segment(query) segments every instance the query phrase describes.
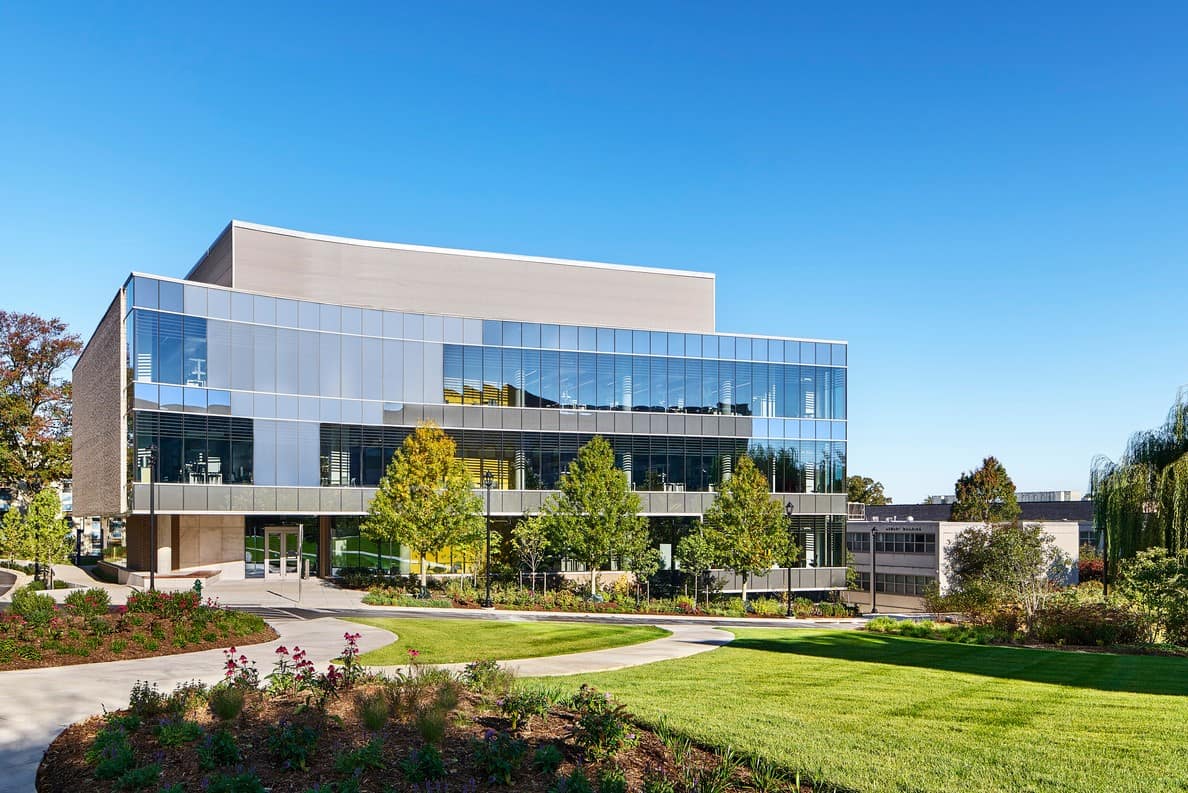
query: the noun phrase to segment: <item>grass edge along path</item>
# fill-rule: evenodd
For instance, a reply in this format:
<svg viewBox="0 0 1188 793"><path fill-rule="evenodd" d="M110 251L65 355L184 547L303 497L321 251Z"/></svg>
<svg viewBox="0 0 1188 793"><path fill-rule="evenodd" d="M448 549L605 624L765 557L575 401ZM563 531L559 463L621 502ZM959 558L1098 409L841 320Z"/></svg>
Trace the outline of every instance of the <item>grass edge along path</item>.
<svg viewBox="0 0 1188 793"><path fill-rule="evenodd" d="M852 631L734 628L735 641L710 653L612 672L547 679L549 685L591 684L620 698L644 723L653 723L663 715L675 729L710 747L730 746L744 755L760 755L820 782L824 791L836 788L873 793L911 791L947 793L988 793L1006 790L1099 793L1188 790L1188 659L956 644Z"/></svg>
<svg viewBox="0 0 1188 793"><path fill-rule="evenodd" d="M650 625L613 625L561 622L523 622L391 617L362 617L347 620L391 631L398 637L396 642L363 654L359 661L366 666L400 666L409 664L408 649L418 650L417 664L462 663L478 659L511 660L577 653L625 646L654 640L670 635L669 631Z"/></svg>

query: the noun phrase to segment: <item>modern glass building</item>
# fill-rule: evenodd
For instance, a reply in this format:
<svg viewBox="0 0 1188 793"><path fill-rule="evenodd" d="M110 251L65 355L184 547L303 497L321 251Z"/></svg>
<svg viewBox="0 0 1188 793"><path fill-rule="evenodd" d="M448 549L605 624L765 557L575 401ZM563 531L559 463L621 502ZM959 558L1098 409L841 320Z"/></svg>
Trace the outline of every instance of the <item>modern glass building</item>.
<svg viewBox="0 0 1188 793"><path fill-rule="evenodd" d="M605 436L653 523L653 536L667 558L680 533L701 515L742 455L751 455L771 480L774 497L790 504L810 570L844 565L847 347L843 342L717 333L713 326L714 276L707 274L397 245L336 238L233 222L184 279L135 273L124 283L75 368L75 515L126 519L130 570L146 569L152 554L146 529L151 483L155 482L158 570L220 569L224 576L293 574L299 553L318 576L346 567L417 568L400 548L378 547L358 539L358 524L392 454L418 423L432 420L450 433L477 486L487 471L495 476L492 511L504 526L539 507L581 445L596 435ZM435 570L459 570L467 561L448 552L432 562Z"/></svg>

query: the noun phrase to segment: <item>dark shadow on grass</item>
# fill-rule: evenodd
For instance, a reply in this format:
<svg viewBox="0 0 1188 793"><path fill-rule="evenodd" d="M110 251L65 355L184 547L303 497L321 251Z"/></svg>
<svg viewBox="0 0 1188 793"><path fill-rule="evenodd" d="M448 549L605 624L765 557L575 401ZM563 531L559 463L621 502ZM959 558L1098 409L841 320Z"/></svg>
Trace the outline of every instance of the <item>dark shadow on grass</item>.
<svg viewBox="0 0 1188 793"><path fill-rule="evenodd" d="M961 644L856 631L833 633L808 633L769 638L737 637L729 648L931 669L1047 684L1061 685L1107 691L1183 696L1188 695L1188 658L1130 655Z"/></svg>

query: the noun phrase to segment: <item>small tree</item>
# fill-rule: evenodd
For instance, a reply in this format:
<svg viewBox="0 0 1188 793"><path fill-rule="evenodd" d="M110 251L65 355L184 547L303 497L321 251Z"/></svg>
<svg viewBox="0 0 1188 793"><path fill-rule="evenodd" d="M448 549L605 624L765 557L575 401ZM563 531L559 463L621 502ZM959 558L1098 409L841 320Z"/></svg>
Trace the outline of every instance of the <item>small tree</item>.
<svg viewBox="0 0 1188 793"><path fill-rule="evenodd" d="M3 518L0 522L0 556L8 558L10 562L15 560L17 556L23 554L26 545L25 534L25 524L21 510L17 505L13 504L4 514Z"/></svg>
<svg viewBox="0 0 1188 793"><path fill-rule="evenodd" d="M1179 644L1188 644L1188 549L1173 555L1163 548L1150 548L1121 563L1117 592L1141 612L1147 624L1148 642L1164 640Z"/></svg>
<svg viewBox="0 0 1188 793"><path fill-rule="evenodd" d="M641 503L637 494L630 490L624 473L614 466L614 453L609 443L600 436L596 436L579 449L577 455L561 479L559 493L548 499L542 508L541 517L549 532L552 544L558 552L585 565L590 573L590 591L592 598L597 591L597 575L599 566L615 555L620 555L638 546L640 534L646 536L647 519L640 515Z"/></svg>
<svg viewBox="0 0 1188 793"><path fill-rule="evenodd" d="M41 573L50 565L68 561L73 547L69 525L62 515L59 494L53 487L44 487L31 499L23 521L23 532L24 550L21 555L32 560Z"/></svg>
<svg viewBox="0 0 1188 793"><path fill-rule="evenodd" d="M714 559L713 550L709 544L702 526L698 528L681 539L677 544L675 551L676 558L682 568L690 574L693 580L693 597L694 603L698 603L698 584L706 573L712 568ZM709 589L707 585L706 590L708 606Z"/></svg>
<svg viewBox="0 0 1188 793"><path fill-rule="evenodd" d="M722 484L721 491L704 516L705 533L716 563L732 571L742 579L742 600L746 601L748 578L752 575L768 571L777 563L787 533L784 514L780 503L771 498L766 477L756 468L750 457L742 456L732 476Z"/></svg>
<svg viewBox="0 0 1188 793"><path fill-rule="evenodd" d="M957 536L946 550L949 586L952 593L960 594L965 602L980 603L993 608L1003 605L1017 606L1022 612L1026 625L1030 626L1036 610L1053 584L1066 582L1071 560L1056 547L1054 539L1039 525L1002 524L968 529Z"/></svg>
<svg viewBox="0 0 1188 793"><path fill-rule="evenodd" d="M550 545L548 528L545 521L540 515L526 516L512 529L512 547L519 563L530 570L532 592L535 593L535 579L538 569L544 562Z"/></svg>
<svg viewBox="0 0 1188 793"><path fill-rule="evenodd" d="M361 535L374 541L386 540L408 546L419 557L421 586L427 587L426 558L455 543L467 544L483 529L482 500L473 490L473 482L462 461L455 456L455 442L433 422L426 422L419 425L404 441L387 468L361 528Z"/></svg>
<svg viewBox="0 0 1188 793"><path fill-rule="evenodd" d="M951 510L951 519L955 521L979 521L986 524L1015 521L1021 513L1016 496L1016 488L1001 462L991 456L986 458L980 468L963 474L955 484L956 498Z"/></svg>
<svg viewBox="0 0 1188 793"><path fill-rule="evenodd" d="M885 505L891 503L890 499L886 497L883 484L868 477L854 475L847 478L847 497L849 502L860 503L868 505Z"/></svg>
<svg viewBox="0 0 1188 793"><path fill-rule="evenodd" d="M662 557L659 549L651 545L645 532L642 536L642 543L637 544L634 548L627 549L623 555L624 567L632 573L634 580L637 604L639 602L641 587L647 586L647 598L650 602L650 580L662 567Z"/></svg>

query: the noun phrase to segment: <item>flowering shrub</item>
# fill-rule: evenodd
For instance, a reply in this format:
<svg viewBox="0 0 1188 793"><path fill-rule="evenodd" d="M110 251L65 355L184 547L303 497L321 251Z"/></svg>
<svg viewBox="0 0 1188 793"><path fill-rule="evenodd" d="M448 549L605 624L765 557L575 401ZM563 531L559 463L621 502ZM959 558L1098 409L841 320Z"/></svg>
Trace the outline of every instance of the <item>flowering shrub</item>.
<svg viewBox="0 0 1188 793"><path fill-rule="evenodd" d="M66 611L75 616L86 618L98 616L108 613L110 606L110 597L105 590L98 588L91 588L84 590L76 590L67 596L64 603Z"/></svg>
<svg viewBox="0 0 1188 793"><path fill-rule="evenodd" d="M246 655L238 653L237 648L233 646L224 651L225 658L224 667L226 681L232 685L241 688L254 689L258 687L259 677L255 662L248 659Z"/></svg>
<svg viewBox="0 0 1188 793"><path fill-rule="evenodd" d="M363 673L358 661L359 652L358 641L361 637L360 633L345 632L344 636L345 646L341 655L343 667L342 686L350 689Z"/></svg>
<svg viewBox="0 0 1188 793"><path fill-rule="evenodd" d="M154 590L133 591L127 598L127 612L142 613L169 619L178 619L193 615L201 606L201 597L197 592L190 590L179 592L165 592Z"/></svg>

